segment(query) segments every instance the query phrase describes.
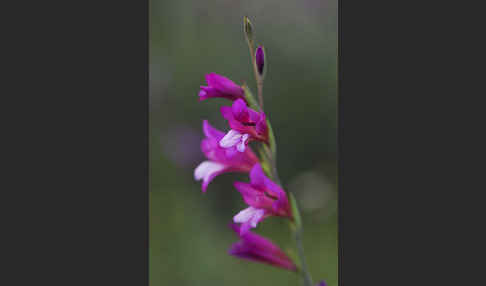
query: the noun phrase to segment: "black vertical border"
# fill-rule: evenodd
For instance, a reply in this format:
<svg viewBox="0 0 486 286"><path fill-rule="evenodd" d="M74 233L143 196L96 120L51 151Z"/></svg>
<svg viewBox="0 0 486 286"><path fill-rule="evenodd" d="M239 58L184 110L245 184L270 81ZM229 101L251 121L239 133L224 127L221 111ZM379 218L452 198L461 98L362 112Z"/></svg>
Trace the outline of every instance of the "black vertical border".
<svg viewBox="0 0 486 286"><path fill-rule="evenodd" d="M5 206L4 210L9 214L8 221L2 229L5 249L2 256L8 266L0 279L1 285L26 285L34 284L61 285L148 285L148 201L149 150L148 145L148 57L149 23L148 0L130 1L37 2L31 4L19 3L18 7L8 7L9 30L2 39L8 55L2 66L9 73L2 86L10 90L7 97L11 102L2 105L8 107L9 129L2 133L9 154L2 159L3 169L8 171L2 179Z"/></svg>
<svg viewBox="0 0 486 286"><path fill-rule="evenodd" d="M448 32L455 29L462 32L466 30L446 28L438 19L440 15L448 18L453 12L427 13L435 10L434 4L422 2L359 1L339 0L339 99L338 103L339 209L339 285L356 285L384 285L461 284L466 274L455 281L451 279L456 270L443 267L440 263L450 264L453 260L449 255L454 243L446 244L437 253L433 250L454 232L453 228L430 240L435 228L445 219L437 214L438 205L443 204L444 190L439 184L449 184L449 174L441 173L439 178L432 174L441 168L450 167L448 151L444 153L446 158L432 159L431 155L442 146L447 139L431 144L433 137L444 123L437 119L438 110L457 110L444 107L446 93L439 89L447 89L456 81L439 73L451 73L451 67L431 61L436 57L449 60L449 56L442 56L452 37ZM447 31L447 40L434 48L433 41L441 31ZM459 21L447 19L447 23L458 25ZM441 194L429 196L434 190ZM465 54L455 51L448 54ZM438 268L437 273L428 274ZM440 80L434 79L440 74ZM432 27L437 24L440 28ZM430 122L436 120L441 123Z"/></svg>

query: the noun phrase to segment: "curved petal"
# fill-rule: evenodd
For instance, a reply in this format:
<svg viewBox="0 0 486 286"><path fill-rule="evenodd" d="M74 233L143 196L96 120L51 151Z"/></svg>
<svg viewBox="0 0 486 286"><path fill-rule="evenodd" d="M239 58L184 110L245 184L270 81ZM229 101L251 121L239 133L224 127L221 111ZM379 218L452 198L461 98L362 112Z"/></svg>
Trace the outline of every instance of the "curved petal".
<svg viewBox="0 0 486 286"><path fill-rule="evenodd" d="M197 181L202 179L203 180L202 187L202 191L205 192L209 183L218 175L222 173L226 168L226 166L222 164L212 161L204 161L198 165L194 171L194 177Z"/></svg>
<svg viewBox="0 0 486 286"><path fill-rule="evenodd" d="M241 133L252 133L253 127L254 126L246 126L244 125L239 121L235 119L232 109L232 107L226 106L222 106L220 109L221 115L227 120L229 125L232 129L240 132Z"/></svg>
<svg viewBox="0 0 486 286"><path fill-rule="evenodd" d="M270 196L272 196L276 198L280 198L283 194L285 197L285 191L277 184L268 178L266 176L263 180L264 188Z"/></svg>
<svg viewBox="0 0 486 286"><path fill-rule="evenodd" d="M222 106L220 109L221 114L223 118L229 121L234 120L235 120L233 115L232 108L228 106Z"/></svg>
<svg viewBox="0 0 486 286"><path fill-rule="evenodd" d="M291 212L289 203L287 198L285 192L281 192L278 198L278 199L273 202L272 207L272 211L276 214L282 216L287 216L291 217Z"/></svg>
<svg viewBox="0 0 486 286"><path fill-rule="evenodd" d="M261 115L260 113L250 108L248 108L249 119L251 122L258 123L256 122L260 121Z"/></svg>
<svg viewBox="0 0 486 286"><path fill-rule="evenodd" d="M289 202L287 196L285 192L279 185L275 183L271 180L267 178L264 179L266 193L270 195L270 196L278 198L273 202L272 209L276 214L284 216L291 216L291 214Z"/></svg>
<svg viewBox="0 0 486 286"><path fill-rule="evenodd" d="M228 94L230 94L236 97L242 97L244 92L242 88L229 79L221 75L215 73L211 73L206 75L206 80L208 84L209 85L213 87L219 91Z"/></svg>
<svg viewBox="0 0 486 286"><path fill-rule="evenodd" d="M206 137L211 138L213 138L219 141L224 136L224 132L221 131L215 128L209 124L208 120L204 120L203 123L203 131Z"/></svg>
<svg viewBox="0 0 486 286"><path fill-rule="evenodd" d="M221 93L212 87L208 86L200 86L199 99L200 101L205 99L219 97L225 97L225 95Z"/></svg>
<svg viewBox="0 0 486 286"><path fill-rule="evenodd" d="M271 209L273 204L273 200L264 194L265 193L253 187L249 184L241 182L234 182L234 186L241 194L245 203L255 208L262 209Z"/></svg>
<svg viewBox="0 0 486 286"><path fill-rule="evenodd" d="M256 163L258 164L255 164L250 172L250 180L252 185L257 188L263 191L264 189L265 191L265 181L267 178L264 173L260 163Z"/></svg>
<svg viewBox="0 0 486 286"><path fill-rule="evenodd" d="M255 129L258 134L265 137L268 135L268 128L266 120L266 117L264 113L263 112L259 120L256 124Z"/></svg>
<svg viewBox="0 0 486 286"><path fill-rule="evenodd" d="M239 236L241 240L233 244L229 252L230 254L240 258L262 263L264 263L293 271L297 270L296 266L288 256L276 245L271 241L257 234L248 231L241 235L242 227L235 224L230 225Z"/></svg>
<svg viewBox="0 0 486 286"><path fill-rule="evenodd" d="M241 122L248 122L250 118L249 115L247 106L245 102L241 99L237 99L233 104L231 108L232 110L233 115L235 119Z"/></svg>
<svg viewBox="0 0 486 286"><path fill-rule="evenodd" d="M248 232L250 228L255 228L257 225L263 218L265 214L265 210L256 208L255 208L251 206L241 211L236 215L232 218L235 223L241 223L240 234L243 235L247 232Z"/></svg>

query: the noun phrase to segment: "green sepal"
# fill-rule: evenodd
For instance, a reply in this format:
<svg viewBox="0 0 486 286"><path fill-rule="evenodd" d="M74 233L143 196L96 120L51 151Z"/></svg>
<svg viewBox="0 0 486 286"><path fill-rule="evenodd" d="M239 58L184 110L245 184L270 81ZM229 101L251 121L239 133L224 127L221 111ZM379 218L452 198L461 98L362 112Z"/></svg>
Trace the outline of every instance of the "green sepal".
<svg viewBox="0 0 486 286"><path fill-rule="evenodd" d="M260 157L260 163L265 174L270 178L272 178L271 167L271 165L267 155L266 154L264 148L265 145L263 145L259 147L258 150Z"/></svg>
<svg viewBox="0 0 486 286"><path fill-rule="evenodd" d="M272 165L269 156L268 150L268 146L264 144L261 144L258 149L258 150L260 157L260 161L262 168L265 173L270 179L274 179L273 176L272 169Z"/></svg>
<svg viewBox="0 0 486 286"><path fill-rule="evenodd" d="M250 108L251 108L258 111L260 109L258 104L246 83L245 82L242 86L244 93L245 100L246 100Z"/></svg>
<svg viewBox="0 0 486 286"><path fill-rule="evenodd" d="M273 157L276 158L276 142L272 127L269 120L267 118L267 124L269 132L269 143L271 152Z"/></svg>
<svg viewBox="0 0 486 286"><path fill-rule="evenodd" d="M301 271L301 265L299 257L295 250L292 248L287 248L286 251L286 253L292 261L296 266L299 272Z"/></svg>
<svg viewBox="0 0 486 286"><path fill-rule="evenodd" d="M292 214L293 218L293 226L296 228L292 230L294 231L298 230L302 228L302 223L300 213L297 204L297 202L293 194L294 193L289 192L290 201Z"/></svg>
<svg viewBox="0 0 486 286"><path fill-rule="evenodd" d="M243 29L246 40L251 50L252 48L253 50L254 41L254 37L253 26L251 22L247 16L244 16L243 23Z"/></svg>

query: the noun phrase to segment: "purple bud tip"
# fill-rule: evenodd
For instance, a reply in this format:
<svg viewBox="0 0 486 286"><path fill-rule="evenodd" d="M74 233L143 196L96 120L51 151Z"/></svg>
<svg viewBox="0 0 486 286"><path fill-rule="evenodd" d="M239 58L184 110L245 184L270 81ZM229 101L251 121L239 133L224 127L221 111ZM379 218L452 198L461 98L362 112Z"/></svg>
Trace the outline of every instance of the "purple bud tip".
<svg viewBox="0 0 486 286"><path fill-rule="evenodd" d="M262 46L258 46L255 57L256 57L256 62L257 68L259 75L263 75L265 57L263 48Z"/></svg>

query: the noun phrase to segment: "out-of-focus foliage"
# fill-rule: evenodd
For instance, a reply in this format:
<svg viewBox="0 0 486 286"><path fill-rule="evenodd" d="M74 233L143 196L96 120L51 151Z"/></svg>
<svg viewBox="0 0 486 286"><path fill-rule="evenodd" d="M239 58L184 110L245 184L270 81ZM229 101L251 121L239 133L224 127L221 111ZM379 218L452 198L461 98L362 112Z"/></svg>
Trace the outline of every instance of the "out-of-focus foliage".
<svg viewBox="0 0 486 286"><path fill-rule="evenodd" d="M247 82L255 94L256 88L242 26L243 15L248 15L253 23L256 43L265 45L267 72L264 89L265 109L275 131L278 148L278 169L285 188L295 193L303 216L305 249L309 266L315 281L325 279L329 286L337 285L337 85L337 0L318 0L289 1L267 0L251 1L151 0L150 5L150 247L150 285L212 285L299 285L299 278L294 274L268 266L239 260L227 254L229 246L238 239L228 227L232 217L245 206L239 194L231 185L234 180L248 181L246 175L226 174L215 179L209 186L206 194L201 194L200 183L193 180L193 170L204 158L198 147L203 136L201 128L203 119L208 119L215 127L227 131L227 127L219 112L219 106L231 104L221 98L198 102L199 85L205 85L204 73L217 72L240 84ZM294 247L286 222L277 218L270 218L260 224L257 232L271 238L284 249Z"/></svg>

